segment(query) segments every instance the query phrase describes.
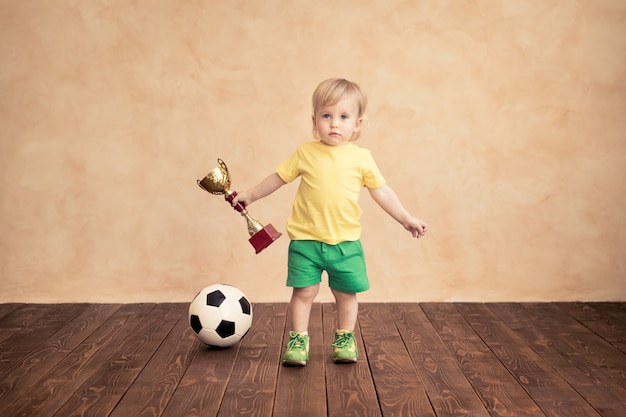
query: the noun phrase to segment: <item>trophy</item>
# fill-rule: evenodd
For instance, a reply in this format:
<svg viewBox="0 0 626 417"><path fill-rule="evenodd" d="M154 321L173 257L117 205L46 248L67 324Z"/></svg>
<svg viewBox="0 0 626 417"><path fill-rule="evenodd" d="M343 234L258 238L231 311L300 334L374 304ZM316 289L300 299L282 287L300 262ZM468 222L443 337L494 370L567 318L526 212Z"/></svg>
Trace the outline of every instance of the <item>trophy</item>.
<svg viewBox="0 0 626 417"><path fill-rule="evenodd" d="M270 223L266 227L260 222L249 215L245 207L241 202L232 207L241 214L246 219L248 231L251 237L249 241L254 248L257 254L267 247L274 241L279 238L282 234L275 229ZM224 195L227 202L232 203L233 198L237 195L236 191L229 190L231 179L226 165L222 160L218 158L218 162L219 166L210 171L203 180L197 180L198 185L207 192L217 195Z"/></svg>

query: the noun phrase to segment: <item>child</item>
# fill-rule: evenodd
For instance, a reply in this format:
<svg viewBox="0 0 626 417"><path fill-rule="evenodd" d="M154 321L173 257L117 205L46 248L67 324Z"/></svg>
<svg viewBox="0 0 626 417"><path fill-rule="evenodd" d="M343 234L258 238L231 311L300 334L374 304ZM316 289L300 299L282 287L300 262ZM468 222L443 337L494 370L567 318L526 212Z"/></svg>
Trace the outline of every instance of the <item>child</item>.
<svg viewBox="0 0 626 417"><path fill-rule="evenodd" d="M302 144L292 155L278 165L276 171L253 188L239 193L232 201L233 206L238 202L248 205L272 193L285 184L302 177L294 202L292 214L287 223L287 231L291 240L289 245L287 286L293 287L290 305L292 320L290 340L283 358L283 365L306 365L309 355L308 326L312 305L318 293L322 271L327 270L330 288L336 300L338 325L333 345L333 360L337 363L352 363L357 361L358 351L354 335L358 310L357 293L369 290L369 285L360 237L361 228L359 220L362 212L358 204L360 190L365 186L374 200L390 215L416 238L423 237L428 228L426 223L414 217L404 208L394 191L387 185L370 152L352 143L358 138L363 121L367 100L357 84L343 79L329 79L319 85L313 93L313 132L316 140Z"/></svg>

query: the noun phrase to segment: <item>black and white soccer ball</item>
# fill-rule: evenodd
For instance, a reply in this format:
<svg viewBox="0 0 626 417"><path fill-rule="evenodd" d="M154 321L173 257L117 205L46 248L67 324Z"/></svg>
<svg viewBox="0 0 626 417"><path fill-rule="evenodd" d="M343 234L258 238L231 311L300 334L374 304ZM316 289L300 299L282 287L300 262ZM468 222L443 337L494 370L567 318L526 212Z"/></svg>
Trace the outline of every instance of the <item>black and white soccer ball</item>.
<svg viewBox="0 0 626 417"><path fill-rule="evenodd" d="M199 339L207 345L215 347L227 347L235 344L245 336L252 323L252 310L250 302L239 288L223 284L215 284L202 289L192 301L189 308L189 319L190 325Z"/></svg>

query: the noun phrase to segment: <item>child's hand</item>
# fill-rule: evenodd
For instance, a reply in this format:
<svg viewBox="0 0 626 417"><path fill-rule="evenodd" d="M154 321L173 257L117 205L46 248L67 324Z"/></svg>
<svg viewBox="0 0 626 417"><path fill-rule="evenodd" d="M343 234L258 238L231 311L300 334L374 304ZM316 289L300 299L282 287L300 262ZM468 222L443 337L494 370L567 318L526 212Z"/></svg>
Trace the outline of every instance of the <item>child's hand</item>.
<svg viewBox="0 0 626 417"><path fill-rule="evenodd" d="M250 194L246 191L242 191L244 192L237 192L237 195L233 197L232 201L231 202L231 206L235 207L238 203L241 203L244 207L251 203L252 202L250 196Z"/></svg>
<svg viewBox="0 0 626 417"><path fill-rule="evenodd" d="M425 235L428 230L428 225L423 221L419 219L415 218L410 218L408 222L404 225L405 229L412 233L412 237L419 238Z"/></svg>

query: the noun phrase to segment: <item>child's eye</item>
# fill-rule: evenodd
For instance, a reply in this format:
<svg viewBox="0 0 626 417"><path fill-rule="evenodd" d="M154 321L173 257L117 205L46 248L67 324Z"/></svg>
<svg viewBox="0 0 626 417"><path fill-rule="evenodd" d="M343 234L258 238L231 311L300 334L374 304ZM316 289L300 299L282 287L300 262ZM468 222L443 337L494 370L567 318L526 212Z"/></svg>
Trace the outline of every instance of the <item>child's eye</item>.
<svg viewBox="0 0 626 417"><path fill-rule="evenodd" d="M328 114L322 114L322 118L327 119L331 118L330 117L330 115Z"/></svg>
<svg viewBox="0 0 626 417"><path fill-rule="evenodd" d="M341 116L342 120L346 120L350 117L347 115L343 115Z"/></svg>

